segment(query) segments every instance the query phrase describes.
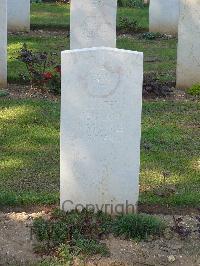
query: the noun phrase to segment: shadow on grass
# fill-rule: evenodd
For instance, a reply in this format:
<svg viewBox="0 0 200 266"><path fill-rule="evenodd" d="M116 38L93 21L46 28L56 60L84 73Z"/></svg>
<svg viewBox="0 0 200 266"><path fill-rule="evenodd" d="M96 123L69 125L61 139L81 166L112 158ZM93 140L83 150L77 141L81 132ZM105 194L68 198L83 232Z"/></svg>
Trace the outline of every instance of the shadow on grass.
<svg viewBox="0 0 200 266"><path fill-rule="evenodd" d="M141 193L140 201L144 203L178 205L199 206L200 202L200 179L198 162L199 160L199 154L198 149L199 145L198 134L199 104L194 102L180 103L182 102L159 102L155 103L145 103L143 110L143 122L141 162ZM159 197L153 193L155 186L163 185L165 172L168 174L165 182L168 186L170 184L176 186L176 193L173 194L167 197Z"/></svg>
<svg viewBox="0 0 200 266"><path fill-rule="evenodd" d="M2 100L0 102L1 109L0 114L0 128L1 132L0 145L1 152L0 175L0 205L21 204L29 203L33 204L46 203L54 203L58 201L59 181L59 104L47 101L24 101Z"/></svg>
<svg viewBox="0 0 200 266"><path fill-rule="evenodd" d="M59 130L60 104L46 100L7 100L0 99L0 206L11 205L40 204L51 204L58 203L59 197ZM170 102L144 102L143 109L142 130L141 171L140 183L141 189L140 202L148 204L167 204L177 206L181 206L185 205L189 206L198 207L200 203L199 149L198 129L199 113L199 104L195 102ZM170 172L165 183L176 185L177 190L176 194L163 198L156 195L153 192L154 187L163 183L163 172Z"/></svg>

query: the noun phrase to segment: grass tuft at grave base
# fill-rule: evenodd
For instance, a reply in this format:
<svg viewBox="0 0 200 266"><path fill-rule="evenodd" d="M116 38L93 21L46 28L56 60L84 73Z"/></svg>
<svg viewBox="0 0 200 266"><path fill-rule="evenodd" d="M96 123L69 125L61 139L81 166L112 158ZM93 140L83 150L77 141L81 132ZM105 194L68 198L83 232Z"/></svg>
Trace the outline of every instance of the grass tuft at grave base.
<svg viewBox="0 0 200 266"><path fill-rule="evenodd" d="M50 204L59 203L59 135L60 103L47 100L15 100L0 98L0 207L9 206ZM175 206L181 206L200 207L200 185L199 136L200 103L191 100L183 101L161 101L145 101L143 105L142 128L141 159L140 192L140 202L147 204L155 204Z"/></svg>
<svg viewBox="0 0 200 266"><path fill-rule="evenodd" d="M162 235L166 226L164 222L153 216L145 214L133 214L119 215L115 217L99 212L95 213L87 210L66 212L55 209L48 218L38 218L34 220L32 230L35 235L38 242L37 246L35 247L35 251L44 254L54 256L58 263L59 260L65 258L62 255L66 254L65 259L71 262L74 256L84 255L89 256L100 254L103 256L109 255L109 250L105 243L100 242L111 234L118 236L122 236L126 239L135 239L139 240L148 239L149 236L153 237L157 237ZM66 252L60 253L61 250Z"/></svg>

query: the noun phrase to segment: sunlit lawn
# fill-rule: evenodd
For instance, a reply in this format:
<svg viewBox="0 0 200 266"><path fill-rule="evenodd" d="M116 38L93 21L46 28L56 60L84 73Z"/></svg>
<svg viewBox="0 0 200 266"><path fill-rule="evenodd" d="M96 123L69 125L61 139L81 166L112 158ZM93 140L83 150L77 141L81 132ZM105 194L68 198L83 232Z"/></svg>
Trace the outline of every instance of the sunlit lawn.
<svg viewBox="0 0 200 266"><path fill-rule="evenodd" d="M144 67L146 72L153 71L164 77L169 80L175 80L176 58L176 47L177 43L176 39L166 40L161 39L159 40L149 40L141 39L136 35L130 38L126 37L118 37L117 44L118 48L131 50L144 51L145 61ZM18 51L22 46L25 42L31 50L41 52L39 51L57 52L58 54L57 60L60 64L60 52L63 50L69 49L69 38L62 35L58 36L51 35L47 36L38 37L40 36L12 36L14 35L9 36L9 43L8 50L9 54L8 65L8 77L9 81L14 82L22 82L20 79L20 74L25 72L26 68L16 58L18 55Z"/></svg>
<svg viewBox="0 0 200 266"><path fill-rule="evenodd" d="M117 47L123 49L135 50L144 52L145 60L145 72L154 72L161 80L165 79L169 81L175 81L175 76L177 43L177 39L166 40L162 39L156 40L148 40L141 38L141 35L135 35L130 37L118 37L117 43ZM47 51L48 52L58 52L57 62L60 63L60 53L62 50L69 49L69 39L66 34L59 34L55 35L52 31L52 33L41 33L40 36L28 35L19 34L21 35L9 35L9 45L8 50L9 54L8 63L8 78L10 82L15 82L19 83L23 81L20 78L20 74L26 72L25 66L19 62L16 58L18 55L17 51L22 47L23 43L27 44L29 49L39 52ZM64 4L62 5L54 3L47 3L43 4L32 4L31 9L31 24L41 28L57 26L54 28L65 28L66 25L69 25L69 5ZM128 8L118 8L118 23L120 18L121 17L128 17L131 19L136 19L142 28L146 28L148 31L148 9L146 6L144 9Z"/></svg>
<svg viewBox="0 0 200 266"><path fill-rule="evenodd" d="M31 24L32 28L46 28L69 29L70 19L70 9L68 4L50 3L42 3L40 4L32 4L31 7ZM118 27L119 25L120 17L126 17L132 20L133 19L138 21L138 25L143 29L148 29L148 8L146 7L142 9L134 8L118 8L117 23Z"/></svg>
<svg viewBox="0 0 200 266"><path fill-rule="evenodd" d="M42 100L21 100L19 101L0 98L0 205L33 204L58 203L59 197L59 113L60 103L53 102ZM144 102L143 108L142 131L141 174L140 182L141 188L140 202L151 204L157 203L162 204L176 205L199 206L200 202L199 147L199 136L198 123L200 114L199 109L200 105L195 102L177 102L162 101L158 102ZM169 176L166 182L177 186L176 194L166 197L160 197L153 194L152 189L163 182L163 172L169 172Z"/></svg>
<svg viewBox="0 0 200 266"><path fill-rule="evenodd" d="M58 203L59 199L59 131L60 103L46 100L12 100L0 98L0 205L40 204L53 203ZM143 107L142 129L140 189L141 187L140 202L151 204L161 204L195 206L200 206L200 168L198 128L200 116L199 108L200 104L194 101L164 101L158 102L144 102ZM156 40L146 40L137 35L130 37L118 37L117 48L144 51L144 65L145 73L154 72L161 80L174 81L176 65L176 39L166 40L162 39ZM62 34L41 34L41 36L23 35L10 35L8 39L8 76L9 82L23 83L19 75L26 72L25 66L17 60L18 51L25 42L34 52L46 51L51 52L57 52L57 62L60 63L60 52L69 48L69 38ZM32 27L43 28L69 28L69 6L54 4L34 4L31 8L31 19ZM137 19L142 28L148 29L148 9L127 9L123 8L118 10L118 23L121 16ZM163 183L163 175L166 171L168 174L167 183L176 185L176 193L166 197L160 197L153 193L153 188Z"/></svg>

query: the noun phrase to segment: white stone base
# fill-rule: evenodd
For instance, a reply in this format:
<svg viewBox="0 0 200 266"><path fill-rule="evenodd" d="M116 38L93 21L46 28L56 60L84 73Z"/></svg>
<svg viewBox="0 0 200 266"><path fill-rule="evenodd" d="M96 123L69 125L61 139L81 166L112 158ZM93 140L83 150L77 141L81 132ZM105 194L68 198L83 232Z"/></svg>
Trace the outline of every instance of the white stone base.
<svg viewBox="0 0 200 266"><path fill-rule="evenodd" d="M100 47L98 48L82 49L62 52L62 83L61 106L61 175L60 190L61 208L67 211L77 208L88 207L110 213L115 214L123 212L133 212L138 200L139 190L140 143L141 129L142 90L143 74L143 54L138 52Z"/></svg>

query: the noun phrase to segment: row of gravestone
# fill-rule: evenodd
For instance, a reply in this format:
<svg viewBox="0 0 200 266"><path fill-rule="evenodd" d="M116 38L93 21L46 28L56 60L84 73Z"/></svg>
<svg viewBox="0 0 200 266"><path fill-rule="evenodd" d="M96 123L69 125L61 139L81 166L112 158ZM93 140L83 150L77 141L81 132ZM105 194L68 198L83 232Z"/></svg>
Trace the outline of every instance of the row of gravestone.
<svg viewBox="0 0 200 266"><path fill-rule="evenodd" d="M142 87L143 75L143 54L138 52L116 49L116 22L117 0L71 0L71 13L70 20L71 35L70 46L71 50L62 52L61 61L62 76L61 97L61 147L60 152L61 156L60 165L60 192L61 208L65 210L88 208L111 213L134 212L137 204L139 192L140 137L141 133Z"/></svg>
<svg viewBox="0 0 200 266"><path fill-rule="evenodd" d="M155 32L167 33L172 34L178 34L178 42L177 65L177 70L176 77L177 81L176 86L179 88L186 88L192 86L193 84L200 83L200 51L199 47L200 37L200 0L150 0L150 6L149 15L150 31Z"/></svg>
<svg viewBox="0 0 200 266"><path fill-rule="evenodd" d="M137 203L139 191L139 173L140 151L142 92L143 66L143 53L116 49L116 22L117 0L71 0L71 14L70 18L71 36L70 44L71 50L62 52L61 61L62 76L61 113L61 150L60 171L61 179L60 183L61 203L61 208L67 210L89 206L95 209L113 213L134 211ZM181 28L182 38L199 34L199 25L200 5L199 0L183 0L183 27ZM0 32L1 36L7 36L6 0L0 0ZM185 52L187 56L195 55L198 48L191 38L184 42L193 47ZM0 60L6 60L5 38L0 38ZM199 58L195 56L193 60L199 65ZM189 64L190 68L194 66Z"/></svg>
<svg viewBox="0 0 200 266"><path fill-rule="evenodd" d="M68 211L75 208L91 208L111 213L132 212L136 210L139 192L140 139L141 133L142 88L143 72L143 53L116 49L116 17L117 5L116 0L87 0L83 1L71 0L71 39L70 44L72 50L62 52L61 70L62 68L61 122L60 199L61 208ZM190 47L192 39L183 39L198 33L199 27L200 4L199 0L182 0L180 36L182 40L179 44L181 52L184 53L185 44L191 48L198 48L194 45ZM187 57L192 53L196 61L199 65L199 60L194 51L185 52Z"/></svg>
<svg viewBox="0 0 200 266"><path fill-rule="evenodd" d="M150 14L149 18L150 24L150 31L155 32L159 32L175 34L179 30L179 34L177 73L177 87L183 88L191 86L193 84L200 82L199 71L199 63L200 53L198 48L200 13L198 0L169 0L165 1L161 0L150 0ZM103 46L115 47L116 39L114 36L116 34L115 27L116 20L113 20L115 12L112 5L112 1L107 1L110 6L110 9L101 8L102 12L92 15L94 12L91 10L86 10L86 6L84 1L79 1L81 6L79 10L83 13L78 19L72 15L71 20L71 26L73 30L71 33L71 48L79 47L78 42L84 43L85 47L91 47L90 42L92 41L93 46L98 46L98 39L104 39ZM5 25L6 18L5 17L6 14L3 7L5 0L0 1L1 8L0 27L1 36L0 41L0 86L6 86L6 62L5 58L6 54L6 41L7 35L3 32L7 32L6 26L9 31L18 31L23 30L28 31L30 28L30 0L7 0L8 7L7 8L8 24ZM79 31L83 28L88 28L87 32L79 35ZM109 26L111 20L112 22L109 32L106 30ZM96 45L92 40L93 38L96 40ZM84 16L90 13L88 17ZM75 3L73 8L76 8ZM104 12L110 12L108 14Z"/></svg>

